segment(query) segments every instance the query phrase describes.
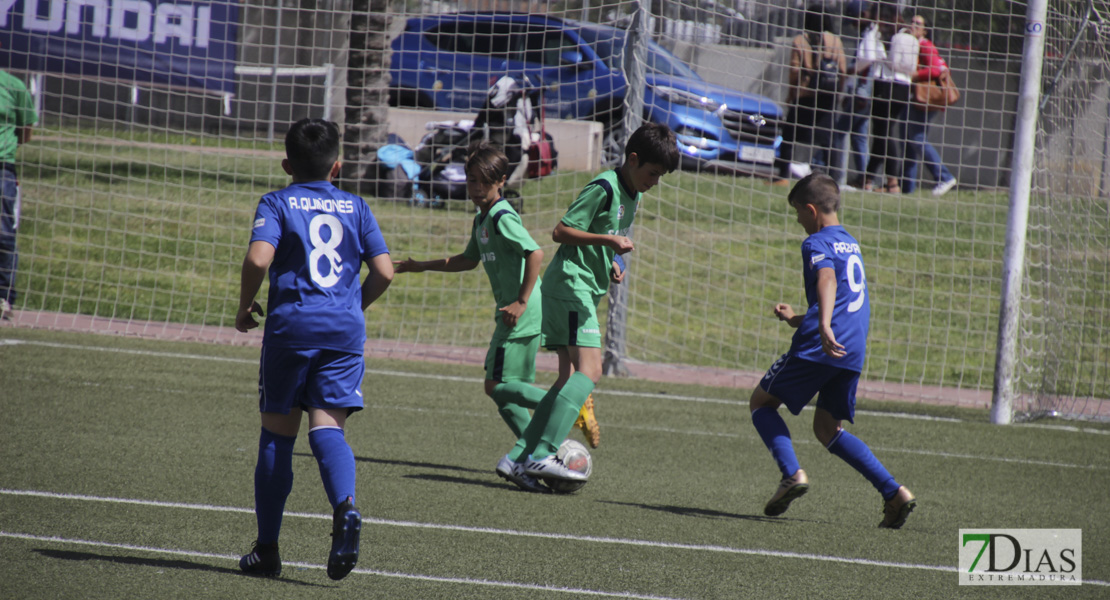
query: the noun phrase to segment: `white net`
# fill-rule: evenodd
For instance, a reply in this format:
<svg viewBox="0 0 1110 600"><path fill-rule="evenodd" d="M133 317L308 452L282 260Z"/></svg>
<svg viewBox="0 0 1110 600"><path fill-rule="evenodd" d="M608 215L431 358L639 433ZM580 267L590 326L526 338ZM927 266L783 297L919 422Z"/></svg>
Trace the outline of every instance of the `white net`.
<svg viewBox="0 0 1110 600"><path fill-rule="evenodd" d="M191 76L170 77L134 56L181 55L186 21L154 0L137 0L117 24L90 3L20 1L0 24L0 48L10 70L33 85L42 118L33 142L21 147L18 162L24 193L15 309L45 321L55 312L170 325L231 326L251 215L260 194L286 185L280 142L289 123L305 116L337 119L346 131L344 185L365 195L383 226L394 257L435 258L459 253L467 240L472 208L458 193L456 148L473 135L512 135L512 128L479 120L491 83L509 74L526 89L559 156L553 173L514 180L526 225L551 257L551 230L584 184L605 165L619 161L625 108L640 101L645 119L667 123L681 136L685 166L646 195L635 225L627 295L626 361L725 368L760 374L789 344L791 331L770 315L774 302L804 305L797 248L804 236L785 202L785 189L768 185L784 110L789 49L807 13L795 1L649 1L643 82L630 94L626 27L639 4L632 2L394 2L378 1L194 3L191 35L229 36L230 56L195 52L174 63ZM929 193L942 179L927 162L918 168L917 191L907 194L845 191L842 221L863 245L873 314L863 395L985 406L991 400L1009 171L1025 9L1013 4L938 1L899 5L924 16L962 94L961 102L932 117L926 138L959 184L943 196ZM1090 413L1107 388L1107 273L1106 130L1108 97L1103 37L1089 33L1048 105L1039 142L1022 345L1022 389L1031 402L1022 412ZM368 332L373 344L416 343L479 349L488 344L491 295L483 274L402 274L369 316ZM38 57L82 55L80 43L143 36L124 69L67 73ZM1048 75L1061 60L1080 17L1069 3L1050 20ZM851 58L861 31L854 21L859 2L825 2ZM404 173L404 155L375 157L390 132L415 152L415 183ZM823 162L807 145L799 143L792 168L796 174ZM845 177L859 171L851 157ZM538 118L528 133L542 135Z"/></svg>
<svg viewBox="0 0 1110 600"><path fill-rule="evenodd" d="M1046 39L1045 88L1047 93L1042 103L1030 213L1018 374L1020 401L1014 408L1024 417L1051 416L1110 419L1105 399L1110 388L1110 353L1105 342L1110 331L1110 304L1106 292L1110 274L1110 101L1110 56L1107 51L1108 23L1103 19L1110 7L1103 2L1051 4Z"/></svg>

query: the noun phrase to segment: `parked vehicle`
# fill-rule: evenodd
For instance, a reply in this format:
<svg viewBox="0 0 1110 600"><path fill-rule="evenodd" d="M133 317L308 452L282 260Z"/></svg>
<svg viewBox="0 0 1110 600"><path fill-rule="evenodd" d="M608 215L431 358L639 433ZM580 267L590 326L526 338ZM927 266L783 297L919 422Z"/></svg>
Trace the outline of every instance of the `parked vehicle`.
<svg viewBox="0 0 1110 600"><path fill-rule="evenodd" d="M548 118L591 119L604 123L606 132L605 159L608 164L619 162L623 153L614 135L622 117L627 83L622 67L626 31L612 27L541 15L505 13L455 13L411 18L392 46L390 102L393 106L476 112L485 102L491 82L506 74L543 82L543 105ZM667 124L676 132L686 165L714 161L771 164L780 140L779 126L784 111L772 100L760 95L741 92L707 82L687 65L655 43L650 41L645 68L644 119Z"/></svg>

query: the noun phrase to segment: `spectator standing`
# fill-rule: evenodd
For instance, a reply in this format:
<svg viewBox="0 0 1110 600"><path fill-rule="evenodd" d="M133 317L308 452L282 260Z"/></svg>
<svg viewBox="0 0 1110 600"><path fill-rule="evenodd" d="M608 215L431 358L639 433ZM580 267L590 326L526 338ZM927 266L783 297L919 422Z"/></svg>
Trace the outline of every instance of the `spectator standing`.
<svg viewBox="0 0 1110 600"><path fill-rule="evenodd" d="M839 36L829 30L831 23L821 5L815 4L807 7L804 19L804 32L793 38L788 73L788 91L786 101L788 112L778 155L775 161L776 176L772 185L789 186L790 169L795 144L813 142L818 149L829 149L837 98L845 80L847 62L842 41Z"/></svg>
<svg viewBox="0 0 1110 600"><path fill-rule="evenodd" d="M828 174L842 186L847 184L857 188L862 187L869 154L869 141L868 137L871 106L871 82L865 67L861 72L857 67L857 58L865 36L873 36L872 44L878 44L878 29L871 17L871 6L862 0L851 0L844 5L841 36L849 60L844 91L835 120L829 152L819 148L813 162L817 164L828 165ZM844 145L848 142L848 154L844 156Z"/></svg>
<svg viewBox="0 0 1110 600"><path fill-rule="evenodd" d="M857 56L857 68L868 68L873 84L873 94L871 118L871 153L863 189L901 193L900 183L902 176L902 144L905 121L911 97L911 82L917 70L919 47L918 40L907 29L900 29L901 17L895 4L883 4L879 10L880 43ZM899 124L903 126L903 131L898 131Z"/></svg>
<svg viewBox="0 0 1110 600"><path fill-rule="evenodd" d="M902 193L911 193L915 191L918 183L918 169L922 156L936 183L932 193L937 196L947 193L957 184L956 178L942 162L938 152L927 140L929 125L935 117L943 112L943 107L927 111L925 107L912 103L909 108L907 123L904 174L902 184ZM919 49L918 69L914 79L915 83L939 79L949 68L928 35L928 26L924 16L919 14L912 17L910 30L919 41Z"/></svg>

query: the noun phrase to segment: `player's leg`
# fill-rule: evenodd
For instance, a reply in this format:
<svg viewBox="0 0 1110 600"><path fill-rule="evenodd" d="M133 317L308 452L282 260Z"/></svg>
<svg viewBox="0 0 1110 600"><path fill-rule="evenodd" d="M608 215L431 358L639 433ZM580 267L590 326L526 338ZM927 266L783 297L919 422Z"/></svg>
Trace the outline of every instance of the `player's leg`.
<svg viewBox="0 0 1110 600"><path fill-rule="evenodd" d="M777 409L784 404L796 416L813 396L819 383L819 371L814 369L814 363L794 358L787 353L774 363L753 391L749 404L753 424L775 461L782 475L778 486L772 497L765 506L764 513L769 516L776 516L786 511L792 501L805 494L809 487L807 475L800 467L794 449L790 432Z"/></svg>
<svg viewBox="0 0 1110 600"><path fill-rule="evenodd" d="M349 414L362 409L364 405L361 390L365 367L362 354L330 351L321 351L306 392L310 424L309 438L311 449L317 461L322 481L333 511L332 543L327 565L327 574L334 580L343 579L353 568L358 561L361 515L355 506L355 490L356 472L354 454L344 435L345 422Z"/></svg>
<svg viewBox="0 0 1110 600"><path fill-rule="evenodd" d="M247 573L268 576L280 576L281 568L278 545L285 503L293 484L292 458L295 441L299 430L302 412L299 406L303 394L308 358L294 351L263 346L260 364L259 387L259 405L261 413L261 429L254 481L255 510L258 533L254 548L240 559L240 568Z"/></svg>
<svg viewBox="0 0 1110 600"><path fill-rule="evenodd" d="M572 429L580 411L601 375L601 348L567 346L565 350L574 370L553 400L548 404L550 411L543 423L543 427L529 427L530 447L525 469L528 474L538 478L549 478L575 480L585 480L585 476L567 467L556 455L559 447Z"/></svg>
<svg viewBox="0 0 1110 600"><path fill-rule="evenodd" d="M884 518L879 527L899 528L917 503L909 490L899 484L863 441L841 427L843 420L854 421L855 395L860 373L842 370L839 375L831 379L821 391L817 404L813 426L816 437L830 452L843 460L866 478L884 498Z"/></svg>
<svg viewBox="0 0 1110 600"><path fill-rule="evenodd" d="M18 264L18 257L16 241L18 213L19 191L14 173L5 169L0 169L0 308L0 318L6 319L10 317L11 305L16 301L15 281Z"/></svg>
<svg viewBox="0 0 1110 600"><path fill-rule="evenodd" d="M535 355L539 348L540 335L508 340L493 339L487 355L485 367L486 371L485 392L497 405L499 414L513 432L518 440L531 419L530 411L537 408L548 391L531 385L535 378Z"/></svg>

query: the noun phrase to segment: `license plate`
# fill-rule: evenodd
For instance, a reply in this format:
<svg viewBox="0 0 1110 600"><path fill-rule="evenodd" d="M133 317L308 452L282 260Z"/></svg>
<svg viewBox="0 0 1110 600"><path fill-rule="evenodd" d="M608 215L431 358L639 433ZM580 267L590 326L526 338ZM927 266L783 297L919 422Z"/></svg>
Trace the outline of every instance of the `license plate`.
<svg viewBox="0 0 1110 600"><path fill-rule="evenodd" d="M774 162L775 154L774 148L761 147L755 146L745 146L740 149L740 156L741 160L764 164L770 164Z"/></svg>

